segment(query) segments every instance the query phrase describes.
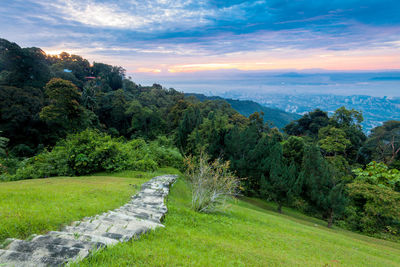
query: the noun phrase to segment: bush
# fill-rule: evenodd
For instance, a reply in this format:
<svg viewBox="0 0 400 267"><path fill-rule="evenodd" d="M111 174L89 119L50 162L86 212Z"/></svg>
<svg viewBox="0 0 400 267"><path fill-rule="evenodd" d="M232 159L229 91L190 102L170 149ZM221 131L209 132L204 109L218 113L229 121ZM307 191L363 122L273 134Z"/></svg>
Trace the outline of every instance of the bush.
<svg viewBox="0 0 400 267"><path fill-rule="evenodd" d="M358 168L353 170L353 172L356 176L355 180L362 183L366 183L374 185L378 185L384 187L400 192L400 171L396 169L389 169L389 167L383 163L379 163L372 161L367 165L365 169Z"/></svg>
<svg viewBox="0 0 400 267"><path fill-rule="evenodd" d="M210 164L208 162L208 157L205 155L200 155L198 160L192 157L188 157L185 162L187 167L186 175L191 185L192 193L192 207L195 211L202 212L212 212L219 208L224 208L226 204L226 200L231 197L237 195L239 186L239 180L229 171L229 162L222 162L219 158Z"/></svg>
<svg viewBox="0 0 400 267"><path fill-rule="evenodd" d="M46 150L36 156L23 161L17 171L13 179L19 179L40 178L54 176L61 176L82 175L104 171L108 172L126 170L153 171L159 167L170 166L175 167L182 163L182 157L176 148L164 147L160 147L155 143L150 145L140 138L126 142L123 138L114 138L109 135L103 134L94 130L86 130L81 133L70 135L65 140L60 142L50 151Z"/></svg>
<svg viewBox="0 0 400 267"><path fill-rule="evenodd" d="M379 233L400 234L400 193L394 191L379 185L372 185L367 183L355 182L346 186L352 204L346 208L346 223L350 229L363 232L368 234L375 235Z"/></svg>
<svg viewBox="0 0 400 267"><path fill-rule="evenodd" d="M50 152L46 150L36 156L26 159L22 161L20 167L17 169L14 180L27 179L44 178L54 176L63 176L72 175L73 171L69 168L68 163L68 154L64 146L57 146Z"/></svg>
<svg viewBox="0 0 400 267"><path fill-rule="evenodd" d="M167 146L163 144L158 141L155 141L150 143L150 149L153 156L156 160L158 165L161 166L166 166L173 167L179 169L181 169L183 164L183 159L181 154L177 148L171 146Z"/></svg>
<svg viewBox="0 0 400 267"><path fill-rule="evenodd" d="M10 157L1 158L0 156L0 174L6 174L4 173L11 174L15 174L16 170L17 170L21 163L19 159L14 157L8 156Z"/></svg>

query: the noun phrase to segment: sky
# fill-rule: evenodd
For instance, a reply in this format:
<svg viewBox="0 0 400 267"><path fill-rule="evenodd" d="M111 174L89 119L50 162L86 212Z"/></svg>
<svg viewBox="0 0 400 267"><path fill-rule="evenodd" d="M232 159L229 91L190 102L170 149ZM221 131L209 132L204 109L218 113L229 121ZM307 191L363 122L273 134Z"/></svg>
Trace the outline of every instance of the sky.
<svg viewBox="0 0 400 267"><path fill-rule="evenodd" d="M57 54L63 51L80 55L92 61L103 62L124 67L128 74L139 80L147 81L150 79L166 81L172 77L186 77L195 73L218 73L225 76L226 71L250 73L264 71L299 71L306 70L355 71L400 70L400 0L256 0L252 1L234 0L229 1L211 0L123 0L0 0L0 37L17 43L23 47L39 47L49 54Z"/></svg>

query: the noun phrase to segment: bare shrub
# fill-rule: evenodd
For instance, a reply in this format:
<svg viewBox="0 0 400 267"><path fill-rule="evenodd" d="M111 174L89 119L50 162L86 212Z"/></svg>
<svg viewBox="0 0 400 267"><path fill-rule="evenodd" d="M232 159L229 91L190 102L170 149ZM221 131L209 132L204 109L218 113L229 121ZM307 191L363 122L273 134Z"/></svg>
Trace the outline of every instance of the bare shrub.
<svg viewBox="0 0 400 267"><path fill-rule="evenodd" d="M201 154L199 158L195 158L191 156L185 159L186 167L186 175L191 185L192 193L192 207L195 211L202 212L212 212L218 209L225 208L227 199L237 195L239 186L239 181L229 169L229 161L224 162L220 159L217 159L213 162L209 163L209 159L207 155Z"/></svg>

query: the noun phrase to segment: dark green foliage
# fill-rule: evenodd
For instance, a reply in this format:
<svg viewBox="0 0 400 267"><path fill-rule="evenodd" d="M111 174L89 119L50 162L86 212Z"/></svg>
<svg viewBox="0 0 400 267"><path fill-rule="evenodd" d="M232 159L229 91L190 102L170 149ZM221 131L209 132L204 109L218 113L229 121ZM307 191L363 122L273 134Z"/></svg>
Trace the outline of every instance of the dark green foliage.
<svg viewBox="0 0 400 267"><path fill-rule="evenodd" d="M222 99L224 100L231 105L231 107L237 111L241 114L247 117L256 112L264 114L263 118L265 122L271 123L273 127L278 127L280 130L292 121L300 118L301 116L297 114L293 113L289 113L282 110L266 107L253 101L244 100ZM222 100L221 97L213 96L206 96L202 94L186 94L189 96L194 96L201 101L212 100Z"/></svg>
<svg viewBox="0 0 400 267"><path fill-rule="evenodd" d="M2 136L0 136L0 158L5 156L6 154L6 153L5 149L9 140L9 139ZM0 133L1 134L2 134L1 130Z"/></svg>
<svg viewBox="0 0 400 267"><path fill-rule="evenodd" d="M347 208L346 217L346 222L349 227L354 230L380 236L379 233L395 235L400 235L400 193L394 191L387 188L366 183L356 182L351 184L347 185L347 190L352 204Z"/></svg>
<svg viewBox="0 0 400 267"><path fill-rule="evenodd" d="M34 88L22 88L0 85L0 128L3 132L4 136L10 139L9 146L12 147L19 144L25 144L34 150L40 144L45 142L50 143L51 136L47 132L47 126L39 117L39 113L44 104L44 94L40 89Z"/></svg>
<svg viewBox="0 0 400 267"><path fill-rule="evenodd" d="M81 102L84 107L89 110L93 111L97 110L98 106L98 101L97 97L99 93L99 90L94 81L86 83L82 90L81 98Z"/></svg>
<svg viewBox="0 0 400 267"><path fill-rule="evenodd" d="M296 167L293 161L289 164L285 162L283 157L282 146L277 142L271 149L270 154L268 158L269 168L269 175L262 174L260 183L261 185L260 191L262 196L273 201L277 203L278 207L278 212L282 214L282 205L289 203L290 198L294 196L296 191Z"/></svg>
<svg viewBox="0 0 400 267"><path fill-rule="evenodd" d="M353 172L356 176L354 180L361 183L366 183L383 187L394 190L400 193L400 171L396 169L390 169L383 163L378 163L372 160L364 169L360 168L354 169Z"/></svg>
<svg viewBox="0 0 400 267"><path fill-rule="evenodd" d="M287 134L292 135L300 136L307 135L316 138L318 134L319 129L328 126L329 122L328 114L320 109L317 109L313 111L306 114L301 118L296 121L292 122L285 126L284 130Z"/></svg>
<svg viewBox="0 0 400 267"><path fill-rule="evenodd" d="M304 149L306 144L303 138L295 136L290 136L288 139L282 142L283 152L284 157L290 161L294 162L298 168L301 166L304 154Z"/></svg>
<svg viewBox="0 0 400 267"><path fill-rule="evenodd" d="M78 129L80 124L82 123L83 109L79 103L80 98L80 94L77 87L71 82L58 78L54 78L46 85L45 90L46 94L49 98L50 104L44 107L40 113L40 117L45 121L52 124L56 124L60 127L64 128L65 130L70 129Z"/></svg>
<svg viewBox="0 0 400 267"><path fill-rule="evenodd" d="M253 122L249 126L242 129L238 126L229 131L225 139L225 156L231 163L232 169L236 171L239 176L245 178L243 181L243 186L246 193L250 195L258 195L260 187L260 182L261 176L268 166L264 159L269 155L270 143L269 145L270 140L267 136L263 136L257 124Z"/></svg>
<svg viewBox="0 0 400 267"><path fill-rule="evenodd" d="M161 119L161 115L159 111L155 106L145 107L137 100L133 100L129 105L128 110L127 108L126 114L132 116L131 123L129 131L133 136L143 136L148 138L153 139L160 134L164 132L165 126L165 122Z"/></svg>
<svg viewBox="0 0 400 267"><path fill-rule="evenodd" d="M143 139L137 139L126 142L120 138L116 138L91 130L86 130L78 134L69 135L66 140L60 142L50 151L45 151L34 157L25 160L18 169L12 179L42 178L44 177L74 175L81 175L104 171L111 172L111 171L130 170L152 171L160 167L167 166L171 166L180 167L182 163L182 156L174 147L162 146L157 143L147 144Z"/></svg>
<svg viewBox="0 0 400 267"><path fill-rule="evenodd" d="M52 58L53 63L51 66L51 70L54 77L61 78L72 82L80 88L82 88L86 77L91 75L91 70L90 63L85 59L77 55L71 55L65 52L63 52L57 57Z"/></svg>
<svg viewBox="0 0 400 267"><path fill-rule="evenodd" d="M98 63L94 62L93 65L92 69L92 73L94 76L99 78L107 84L111 90L116 90L122 88L123 83L123 79L125 76L125 71L122 67L118 67L105 64L101 63ZM107 89L103 90L107 92Z"/></svg>
<svg viewBox="0 0 400 267"><path fill-rule="evenodd" d="M325 156L331 156L344 155L347 147L351 145L350 141L346 138L346 134L345 133L342 129L331 126L326 126L328 127L321 128L318 135L320 148L323 150Z"/></svg>
<svg viewBox="0 0 400 267"><path fill-rule="evenodd" d="M194 108L190 108L183 114L183 118L179 125L178 129L177 142L179 147L184 151L186 151L188 143L188 137L193 131L193 130L201 124L202 119L200 115L200 111L198 107L192 107Z"/></svg>
<svg viewBox="0 0 400 267"><path fill-rule="evenodd" d="M371 134L368 139L364 146L366 153L370 155L372 160L384 162L384 163L389 165L399 159L400 143L400 121L387 121L381 126L379 126L371 130Z"/></svg>
<svg viewBox="0 0 400 267"><path fill-rule="evenodd" d="M349 144L346 147L344 153L347 160L350 164L358 163L367 163L365 158L360 151L366 139L366 137L362 130L361 122L363 122L363 118L362 113L353 109L349 110L344 107L340 107L342 108L337 109L333 115L330 120L330 125L337 128L342 130L344 132L344 136L349 140Z"/></svg>
<svg viewBox="0 0 400 267"><path fill-rule="evenodd" d="M339 216L343 213L346 203L346 198L343 189L343 185L340 180L338 180L333 169L323 158L318 147L310 145L305 148L302 169L299 175L296 188L301 189L301 193L304 199L308 201L311 206L321 213L328 221L328 227L331 227L333 222L334 216Z"/></svg>
<svg viewBox="0 0 400 267"><path fill-rule="evenodd" d="M50 78L50 72L47 60L46 55L40 48L21 48L16 44L0 38L0 85L5 85L19 87L31 86L32 87L43 87Z"/></svg>

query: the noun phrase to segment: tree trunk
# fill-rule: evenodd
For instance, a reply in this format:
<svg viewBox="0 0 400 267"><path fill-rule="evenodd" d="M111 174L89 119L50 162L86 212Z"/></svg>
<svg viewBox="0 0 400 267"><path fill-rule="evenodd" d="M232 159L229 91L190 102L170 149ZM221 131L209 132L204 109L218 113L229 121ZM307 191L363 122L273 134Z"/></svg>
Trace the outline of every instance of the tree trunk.
<svg viewBox="0 0 400 267"><path fill-rule="evenodd" d="M280 203L278 203L278 206L277 211L280 213L282 213L282 204Z"/></svg>
<svg viewBox="0 0 400 267"><path fill-rule="evenodd" d="M328 228L332 228L333 223L333 219L334 213L332 209L329 210L328 219Z"/></svg>

